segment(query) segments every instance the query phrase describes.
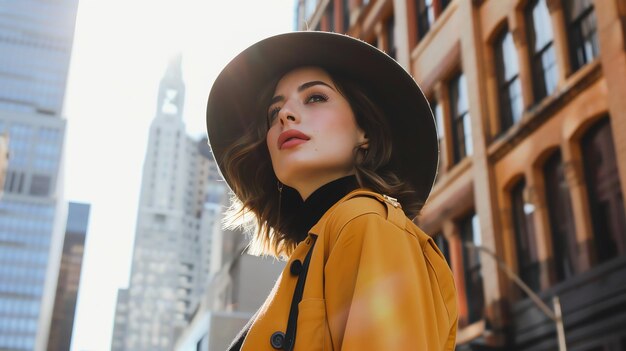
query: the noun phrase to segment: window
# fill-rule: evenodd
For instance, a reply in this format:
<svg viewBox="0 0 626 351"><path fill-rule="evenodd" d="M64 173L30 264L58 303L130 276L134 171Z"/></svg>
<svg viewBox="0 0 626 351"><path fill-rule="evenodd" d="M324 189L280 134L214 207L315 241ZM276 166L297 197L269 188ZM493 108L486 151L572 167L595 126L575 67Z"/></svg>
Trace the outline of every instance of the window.
<svg viewBox="0 0 626 351"><path fill-rule="evenodd" d="M519 79L519 68L517 54L511 33L507 30L504 30L497 40L495 49L498 90L500 113L500 131L504 132L514 124L518 122L521 118L523 107L521 92L521 85Z"/></svg>
<svg viewBox="0 0 626 351"><path fill-rule="evenodd" d="M537 251L533 221L534 205L525 200L526 185L524 180L520 180L511 190L512 214L517 256L518 270L518 275L529 287L535 291L539 291L539 263L537 257Z"/></svg>
<svg viewBox="0 0 626 351"><path fill-rule="evenodd" d="M396 59L396 46L394 37L395 35L395 20L393 16L391 16L387 22L386 24L387 42L387 52L392 58Z"/></svg>
<svg viewBox="0 0 626 351"><path fill-rule="evenodd" d="M434 11L433 0L416 0L415 3L417 15L417 22L418 32L419 38L423 38L427 34L435 19L435 15Z"/></svg>
<svg viewBox="0 0 626 351"><path fill-rule="evenodd" d="M440 4L440 12L443 12L445 8L449 5L452 0L439 0L441 1Z"/></svg>
<svg viewBox="0 0 626 351"><path fill-rule="evenodd" d="M348 31L350 27L350 0L343 0L342 2L343 26L343 31L344 33L348 32Z"/></svg>
<svg viewBox="0 0 626 351"><path fill-rule="evenodd" d="M454 159L454 163L458 163L464 158L472 154L473 148L471 133L471 119L470 119L466 80L464 74L461 73L451 80L449 88L450 90L450 107L452 123L451 122L453 137Z"/></svg>
<svg viewBox="0 0 626 351"><path fill-rule="evenodd" d="M593 239L597 263L603 262L620 255L626 254L626 221L624 211L624 203L617 166L610 122L609 118L605 117L589 129L581 140L582 144L583 163L593 226Z"/></svg>
<svg viewBox="0 0 626 351"><path fill-rule="evenodd" d="M553 93L556 88L557 82L557 72L556 59L553 44L553 35L549 12L545 0L535 0L530 2L526 9L526 23L531 66L534 100L536 102Z"/></svg>
<svg viewBox="0 0 626 351"><path fill-rule="evenodd" d="M584 65L590 62L598 55L599 51L597 33L597 23L592 0L566 0L564 4L568 27L567 30L569 42L571 67L574 72Z"/></svg>
<svg viewBox="0 0 626 351"><path fill-rule="evenodd" d="M449 265L450 262L449 251L449 247L448 242L443 233L442 234L441 232L436 234L433 238L435 243L444 256Z"/></svg>
<svg viewBox="0 0 626 351"><path fill-rule="evenodd" d="M430 105L435 118L436 127L437 131L437 136L440 153L440 158L438 166L438 175L442 174L443 168L443 160L444 154L441 152L444 135L443 113L441 105L435 100L431 100ZM437 179L439 178L437 175Z"/></svg>
<svg viewBox="0 0 626 351"><path fill-rule="evenodd" d="M552 257L554 264L555 281L562 281L574 275L575 273L575 267L574 263L577 256L577 244L574 221L571 202L569 188L565 178L565 174L560 151L556 151L545 163L543 169L545 189L545 194L547 202L549 215L552 243Z"/></svg>
<svg viewBox="0 0 626 351"><path fill-rule="evenodd" d="M13 183L16 176L16 173L13 171L7 171L6 177L4 185L4 190L8 192L11 192L13 187Z"/></svg>
<svg viewBox="0 0 626 351"><path fill-rule="evenodd" d="M36 174L32 176L29 194L36 196L48 196L50 189L51 178L47 175L38 175Z"/></svg>
<svg viewBox="0 0 626 351"><path fill-rule="evenodd" d="M466 294L468 311L467 322L472 323L482 319L483 315L484 302L483 281L481 270L480 254L478 250L474 248L465 246L468 243L477 246L481 246L480 229L479 221L476 214L472 213L459 221L459 227L461 238L463 244L463 261L465 273L465 290Z"/></svg>
<svg viewBox="0 0 626 351"><path fill-rule="evenodd" d="M327 27L327 31L332 32L336 31L335 30L334 11L334 3L332 0L328 5L326 9Z"/></svg>

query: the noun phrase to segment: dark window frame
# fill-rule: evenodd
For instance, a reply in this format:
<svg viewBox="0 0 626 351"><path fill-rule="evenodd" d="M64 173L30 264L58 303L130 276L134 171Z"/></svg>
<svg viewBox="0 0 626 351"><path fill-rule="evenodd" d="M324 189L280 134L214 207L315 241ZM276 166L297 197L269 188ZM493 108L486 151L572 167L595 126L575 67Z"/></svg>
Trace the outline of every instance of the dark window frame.
<svg viewBox="0 0 626 351"><path fill-rule="evenodd" d="M588 197L588 202L593 230L593 245L595 257L594 263L602 263L622 255L626 254L626 220L624 212L624 201L617 166L616 152L613 140L610 119L607 115L589 128L581 138L581 146L583 165L585 172L585 181Z"/></svg>
<svg viewBox="0 0 626 351"><path fill-rule="evenodd" d="M350 0L342 0L342 7L343 27L343 32L346 33L349 31L350 27Z"/></svg>
<svg viewBox="0 0 626 351"><path fill-rule="evenodd" d="M471 155L473 151L473 146L471 138L471 119L469 111L469 99L467 95L468 90L466 86L462 88L461 84L467 82L464 78L464 74L460 72L450 80L449 84L450 110L450 116L452 129L453 155L454 164L458 163L463 159ZM467 103L464 110L460 111L460 93L462 90L466 94L465 99ZM469 122L470 130L466 131L465 124ZM468 133L470 138L468 147L467 135Z"/></svg>
<svg viewBox="0 0 626 351"><path fill-rule="evenodd" d="M397 50L395 40L395 18L392 14L392 16L390 16L386 23L387 47L387 52L389 56L395 59L397 59Z"/></svg>
<svg viewBox="0 0 626 351"><path fill-rule="evenodd" d="M539 102L545 97L552 94L556 88L558 77L555 49L554 48L554 36L548 41L538 44L542 46L537 47L537 28L538 21L535 15L539 5L547 7L545 0L532 0L527 5L525 12L525 18L531 67L533 92L534 101ZM551 23L546 24L551 26Z"/></svg>
<svg viewBox="0 0 626 351"><path fill-rule="evenodd" d="M480 235L480 233L474 233L473 221L476 214L472 212L459 220L458 225L461 240L463 244L462 248L464 272L465 284L465 294L467 302L468 313L467 318L467 323L470 324L480 320L484 317L484 292L482 272L481 273L482 266L480 258L480 254L478 250L467 246L465 243L470 243L475 245L475 235Z"/></svg>
<svg viewBox="0 0 626 351"><path fill-rule="evenodd" d="M599 56L599 48L597 32L598 30L594 6L592 0L569 0L565 2L565 10L566 14L570 61L573 73ZM574 5L574 2L579 2L585 1L587 6L576 14L572 14Z"/></svg>
<svg viewBox="0 0 626 351"><path fill-rule="evenodd" d="M327 18L327 31L330 32L334 32L335 30L335 19L334 2L332 1L328 3L325 14Z"/></svg>
<svg viewBox="0 0 626 351"><path fill-rule="evenodd" d="M440 0L440 13L442 13L445 9L451 2L453 0Z"/></svg>
<svg viewBox="0 0 626 351"><path fill-rule="evenodd" d="M507 67L513 63L505 61L505 52L508 47L507 42L511 40L513 47L512 55L517 55L512 35L508 28L504 28L495 41L494 52L495 60L496 74L498 85L498 93L500 120L500 132L504 132L518 122L521 118L523 111L523 106L520 77L519 63L515 69L510 71L517 71L509 77L506 76ZM521 108L518 110L513 106L518 98Z"/></svg>
<svg viewBox="0 0 626 351"><path fill-rule="evenodd" d="M449 266L450 264L450 252L448 240L447 240L442 232L440 232L433 236L433 240L443 255Z"/></svg>
<svg viewBox="0 0 626 351"><path fill-rule="evenodd" d="M538 255L533 218L534 211L527 211L525 207L534 205L527 203L525 199L526 185L525 179L521 179L510 189L511 203L511 213L513 229L515 240L517 260L517 269L519 277L534 291L540 291L540 264L538 259Z"/></svg>
<svg viewBox="0 0 626 351"><path fill-rule="evenodd" d="M424 38L429 31L433 24L435 20L435 11L434 4L435 0L415 0L416 15L418 35L420 39Z"/></svg>
<svg viewBox="0 0 626 351"><path fill-rule="evenodd" d="M576 275L577 244L575 224L569 188L565 175L565 171L560 150L556 150L543 164L543 173L546 204L548 208L548 213L551 231L552 247L552 257L554 277L557 283Z"/></svg>

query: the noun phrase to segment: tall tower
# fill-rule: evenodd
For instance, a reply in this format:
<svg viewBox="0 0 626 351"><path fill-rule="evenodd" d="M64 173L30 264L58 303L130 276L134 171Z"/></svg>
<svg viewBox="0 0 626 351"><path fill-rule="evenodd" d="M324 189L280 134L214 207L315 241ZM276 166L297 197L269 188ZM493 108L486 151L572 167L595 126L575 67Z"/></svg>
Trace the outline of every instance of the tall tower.
<svg viewBox="0 0 626 351"><path fill-rule="evenodd" d="M3 193L0 203L0 350L44 350L47 342L61 253L66 212L62 194L62 174L63 146L66 122L62 115L63 104L73 40L78 0L62 0L51 2L22 0L0 2L0 112L0 134L7 134L9 141L8 149L10 154Z"/></svg>
<svg viewBox="0 0 626 351"><path fill-rule="evenodd" d="M208 190L206 185L211 166L199 148L200 143L187 135L182 117L185 89L182 77L180 54L171 60L159 87L156 115L151 125L147 150L144 166L130 281L128 291L121 290L119 304L127 304L127 309L117 307L117 313L126 326L116 325L112 345L112 350L171 350L179 329L187 324L193 308L192 303L202 288L203 253L207 251L201 236L211 234L201 232L204 199Z"/></svg>
<svg viewBox="0 0 626 351"><path fill-rule="evenodd" d="M51 326L49 336L47 351L65 351L70 349L80 278L90 210L90 204L70 202L68 208L68 214L63 246L63 250L57 286Z"/></svg>

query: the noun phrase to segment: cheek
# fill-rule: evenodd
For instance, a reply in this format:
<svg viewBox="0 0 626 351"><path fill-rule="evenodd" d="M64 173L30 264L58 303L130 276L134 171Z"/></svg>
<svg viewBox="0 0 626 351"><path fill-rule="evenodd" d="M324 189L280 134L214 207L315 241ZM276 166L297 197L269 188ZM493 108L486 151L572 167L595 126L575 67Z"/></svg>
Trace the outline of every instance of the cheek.
<svg viewBox="0 0 626 351"><path fill-rule="evenodd" d="M276 145L278 137L278 132L272 129L270 129L267 134L266 137L266 144L271 156L272 157L277 147Z"/></svg>
<svg viewBox="0 0 626 351"><path fill-rule="evenodd" d="M348 118L343 118L339 119L335 119L333 123L326 126L326 131L327 135L334 135L334 138L332 138L331 142L333 141L351 149L357 145L359 140L359 130L356 124L352 119Z"/></svg>

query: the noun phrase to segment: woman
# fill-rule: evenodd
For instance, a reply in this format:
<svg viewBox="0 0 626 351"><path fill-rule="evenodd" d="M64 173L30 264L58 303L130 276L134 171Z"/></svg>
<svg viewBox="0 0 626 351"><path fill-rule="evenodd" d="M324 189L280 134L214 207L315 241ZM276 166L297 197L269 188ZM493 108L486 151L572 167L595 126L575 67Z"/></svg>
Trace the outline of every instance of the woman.
<svg viewBox="0 0 626 351"><path fill-rule="evenodd" d="M427 199L435 177L438 159L438 146L433 117L426 99L410 75L389 56L368 44L344 35L324 32L294 32L265 39L245 50L226 66L215 82L210 94L207 109L207 127L211 146L221 172L235 194L234 217L254 223L251 252L286 258L288 262L269 297L231 346L233 350L454 350L457 323L456 292L450 270L434 242L411 221Z"/></svg>

